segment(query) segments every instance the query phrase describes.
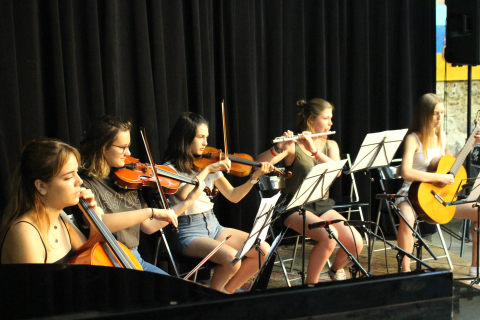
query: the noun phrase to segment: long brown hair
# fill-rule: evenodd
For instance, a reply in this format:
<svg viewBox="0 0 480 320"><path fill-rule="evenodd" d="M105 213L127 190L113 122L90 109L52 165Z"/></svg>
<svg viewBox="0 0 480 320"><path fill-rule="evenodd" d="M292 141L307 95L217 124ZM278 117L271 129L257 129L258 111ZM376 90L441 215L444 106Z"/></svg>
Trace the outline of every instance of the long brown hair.
<svg viewBox="0 0 480 320"><path fill-rule="evenodd" d="M44 138L37 140L33 140L24 145L24 149L21 155L21 160L14 173L11 188L9 203L3 215L1 233L1 239L3 239L4 234L14 221L27 212L31 211L38 227L44 239L48 239L47 233L50 223L49 217L46 213L46 205L41 195L35 185L35 180L40 180L44 182L48 182L58 175L73 153L80 164L80 154L74 147L55 139Z"/></svg>
<svg viewBox="0 0 480 320"><path fill-rule="evenodd" d="M297 106L303 109L297 116L297 122L296 124L297 132L309 131L315 134L314 128L308 120L310 116L314 119L324 112L326 109L330 109L335 110L332 104L325 100L320 98L315 98L308 101L302 100L297 101ZM323 137L326 138L327 136Z"/></svg>
<svg viewBox="0 0 480 320"><path fill-rule="evenodd" d="M433 121L432 117L434 114L435 108L439 103L443 103L442 99L436 95L432 93L428 93L421 96L416 105L415 111L412 123L408 133L421 133L419 138L423 146L423 151L426 159L427 157L427 148L432 147L433 139L433 135L437 135L437 145L442 147L442 126L434 133L432 133L431 126Z"/></svg>
<svg viewBox="0 0 480 320"><path fill-rule="evenodd" d="M177 120L169 136L166 150L164 154L164 162L170 161L180 172L188 173L190 174L195 167L193 163L194 157L191 151L191 146L196 134L197 127L202 124L208 125L208 121L202 116L192 112L183 112Z"/></svg>
<svg viewBox="0 0 480 320"><path fill-rule="evenodd" d="M102 179L108 176L110 172L110 168L105 157L105 151L112 146L116 136L119 132L131 131L131 122L123 120L115 116L109 115L103 115L94 121L87 132L85 138L81 143L82 169L87 176Z"/></svg>

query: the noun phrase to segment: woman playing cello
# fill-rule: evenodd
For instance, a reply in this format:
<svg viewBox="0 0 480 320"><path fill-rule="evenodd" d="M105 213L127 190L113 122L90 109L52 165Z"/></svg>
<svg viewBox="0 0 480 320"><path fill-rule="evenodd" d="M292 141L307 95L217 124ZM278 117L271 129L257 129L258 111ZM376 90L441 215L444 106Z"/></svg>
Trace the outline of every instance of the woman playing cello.
<svg viewBox="0 0 480 320"><path fill-rule="evenodd" d="M140 263L143 270L163 274L167 274L157 267L148 263L142 259L138 251L140 230L147 234L152 234L170 223L177 227L177 215L181 214L199 195L203 189L203 183L201 183L187 196L185 201L169 209L148 208L139 190L123 189L117 186L110 177L111 172L124 166L126 157L130 155L130 135L131 123L110 115L105 115L96 119L92 124L83 141L81 150L82 158L82 170L80 174L86 187L92 190L99 205L104 211L103 221L110 231L116 236L117 240L130 249Z"/></svg>
<svg viewBox="0 0 480 320"><path fill-rule="evenodd" d="M214 272L211 283L211 288L228 293L232 293L258 271L258 254L254 249L247 253L245 259L232 265L235 255L249 235L242 231L221 226L213 212L213 202L203 193L179 218L178 240L175 244L177 250L188 256L203 258L218 245L220 241L232 234L232 237L210 260L218 264ZM222 170L228 171L231 164L230 160L226 159L207 165L203 170L198 168L194 164L195 157L200 156L207 145L207 139L209 135L208 123L202 116L189 112L183 112L176 122L169 137L165 158L166 164L172 167L185 176L191 178L196 177L201 180L205 180L205 185L211 189L215 185L228 200L235 203L241 200L252 188L254 184L260 176L273 170L273 166L265 162L260 169L254 172L250 180L240 186L234 188L223 175ZM192 187L184 184L171 199L175 203L182 203L190 191ZM269 252L269 245L263 241L261 248L264 253Z"/></svg>
<svg viewBox="0 0 480 320"><path fill-rule="evenodd" d="M30 141L24 148L20 162L14 174L9 204L4 214L0 236L0 255L2 264L19 263L67 263L73 256L75 250L85 243L86 239L82 233L72 224L62 208L76 205L81 197L86 200L99 216L104 212L97 206L91 191L81 187L82 180L77 173L80 161L79 152L74 148L60 141L48 139Z"/></svg>

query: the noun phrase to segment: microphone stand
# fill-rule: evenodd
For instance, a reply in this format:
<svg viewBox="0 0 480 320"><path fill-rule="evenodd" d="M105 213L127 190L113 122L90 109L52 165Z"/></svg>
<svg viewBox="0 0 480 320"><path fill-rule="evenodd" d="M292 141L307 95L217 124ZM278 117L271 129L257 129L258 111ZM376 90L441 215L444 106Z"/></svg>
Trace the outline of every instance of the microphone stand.
<svg viewBox="0 0 480 320"><path fill-rule="evenodd" d="M350 267L352 278L356 278L358 270L359 271L361 271L365 277L370 277L371 275L362 267L358 261L346 248L341 242L330 228L330 224L334 224L332 223L328 223L325 225L325 229L329 235L330 240L331 239L333 238L344 252L348 255L348 260L354 263L354 266ZM313 229L321 227L322 226L311 227L312 224L310 224L308 229ZM346 221L345 220L342 220L338 221L333 222L335 223L342 222Z"/></svg>
<svg viewBox="0 0 480 320"><path fill-rule="evenodd" d="M430 270L434 270L435 268L421 260L416 257L410 253L406 251L394 244L388 241L384 238L378 235L365 226L366 222L362 222L357 224L355 222L354 226L361 228L365 232L381 241L382 241L390 246L392 250L398 251L396 257L398 265L398 273L402 273L402 263L404 256L406 256L412 259L417 261L417 263L422 264ZM367 222L375 225L380 228L377 223L371 222ZM351 226L349 221L347 221L348 225Z"/></svg>
<svg viewBox="0 0 480 320"><path fill-rule="evenodd" d="M417 239L417 241L414 246L415 246L417 253L417 258L413 259L417 261L416 267L417 271L421 269L421 264L427 265L422 261L422 248L424 247L430 254L435 260L439 260L417 231L408 223L406 219L398 208L392 200L393 199L387 199L387 201L390 206L405 223L409 227L413 234ZM403 271L402 270L401 264L405 255L401 254L396 256L399 264L399 272ZM407 196L406 198L413 211L413 207ZM433 269L433 267L429 267Z"/></svg>

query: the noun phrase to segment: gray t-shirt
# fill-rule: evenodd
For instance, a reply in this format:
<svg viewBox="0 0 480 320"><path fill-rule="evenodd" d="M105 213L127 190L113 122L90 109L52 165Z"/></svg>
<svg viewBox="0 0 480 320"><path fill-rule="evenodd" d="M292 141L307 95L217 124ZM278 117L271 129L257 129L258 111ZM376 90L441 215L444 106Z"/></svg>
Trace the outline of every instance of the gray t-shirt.
<svg viewBox="0 0 480 320"><path fill-rule="evenodd" d="M110 178L100 179L92 179L82 174L80 175L84 182L83 185L86 188L91 189L94 194L96 202L103 210L105 214L130 211L141 209L146 206L145 202L139 190L127 190L116 186ZM140 223L136 225L131 227L114 233L117 240L129 248L137 247L139 244Z"/></svg>

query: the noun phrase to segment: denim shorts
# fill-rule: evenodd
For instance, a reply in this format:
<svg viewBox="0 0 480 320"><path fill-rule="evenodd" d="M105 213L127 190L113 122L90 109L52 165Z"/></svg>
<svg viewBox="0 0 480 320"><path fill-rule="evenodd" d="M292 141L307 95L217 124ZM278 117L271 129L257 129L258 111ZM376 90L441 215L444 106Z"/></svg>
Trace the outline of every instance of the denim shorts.
<svg viewBox="0 0 480 320"><path fill-rule="evenodd" d="M220 232L224 230L225 228L221 226L212 210L210 210L202 213L190 215L183 215L178 217L178 233L176 236L176 240L174 244L174 249L179 252L183 253L193 240L199 237L206 237L214 239L218 236Z"/></svg>

